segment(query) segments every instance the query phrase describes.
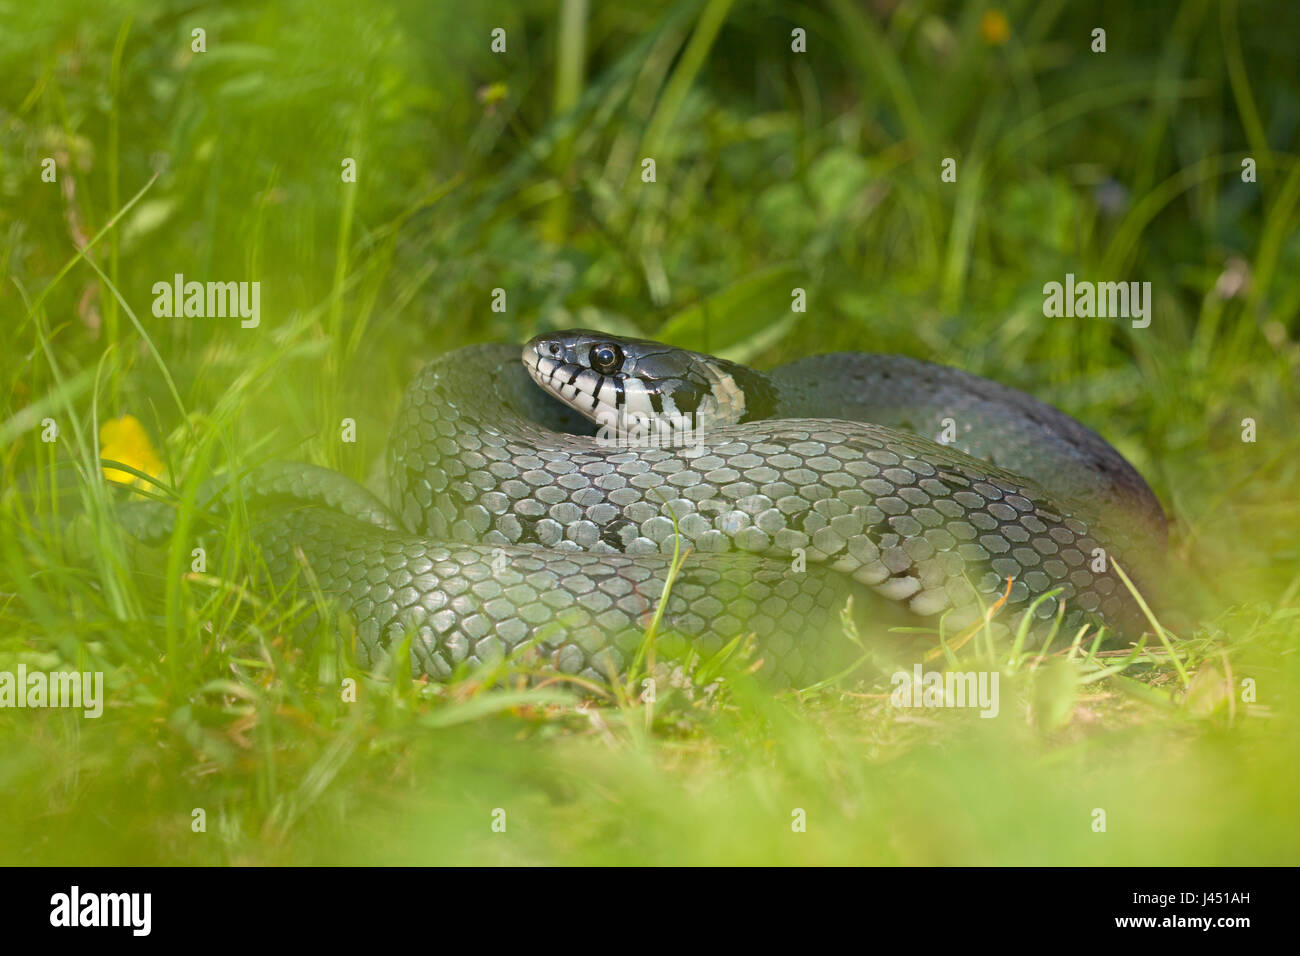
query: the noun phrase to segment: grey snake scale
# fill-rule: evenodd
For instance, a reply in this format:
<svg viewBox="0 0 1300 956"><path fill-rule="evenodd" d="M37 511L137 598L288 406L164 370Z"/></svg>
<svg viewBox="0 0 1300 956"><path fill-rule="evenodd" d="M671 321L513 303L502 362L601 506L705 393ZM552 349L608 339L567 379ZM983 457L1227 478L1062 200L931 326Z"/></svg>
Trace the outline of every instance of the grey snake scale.
<svg viewBox="0 0 1300 956"><path fill-rule="evenodd" d="M864 588L944 626L949 634L980 620L986 607L1006 595L997 620L1014 623L1042 594L1061 589L1033 608L1039 628L1064 600L1066 625L1092 620L1123 636L1141 632L1144 619L1113 567L1117 559L1137 579L1164 548L1165 518L1157 499L1135 469L1101 437L1061 412L1014 389L947 367L896 356L841 353L802 359L766 373L658 343L578 330L542 335L523 348L489 344L459 349L432 361L409 386L391 429L388 456L390 506L338 473L310 465L272 462L243 479L240 493L258 517L251 531L272 578L329 595L356 623L360 664L373 665L409 636L412 671L437 678L523 650L542 668L601 681L627 670L663 595L676 547L686 554L662 612L661 646L711 655L738 637L753 635L766 673L784 683L809 681L825 671L824 645L848 593ZM687 443L667 425L656 441L628 442L629 422L668 419L695 425Z"/></svg>

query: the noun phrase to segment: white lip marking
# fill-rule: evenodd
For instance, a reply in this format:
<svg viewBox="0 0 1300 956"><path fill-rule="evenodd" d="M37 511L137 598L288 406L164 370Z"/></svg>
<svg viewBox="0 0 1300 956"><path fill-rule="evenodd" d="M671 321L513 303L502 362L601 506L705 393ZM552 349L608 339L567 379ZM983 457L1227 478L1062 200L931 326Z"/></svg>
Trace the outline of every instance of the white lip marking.
<svg viewBox="0 0 1300 956"><path fill-rule="evenodd" d="M615 402L616 390L611 377L602 377L599 388L595 397L601 403L607 406L612 406Z"/></svg>
<svg viewBox="0 0 1300 956"><path fill-rule="evenodd" d="M648 415L651 410L651 404L644 384L640 379L632 378L625 382L625 408L629 411Z"/></svg>
<svg viewBox="0 0 1300 956"><path fill-rule="evenodd" d="M600 377L598 373L588 369L584 369L579 374L575 384L580 393L590 396L594 394L600 383Z"/></svg>
<svg viewBox="0 0 1300 956"><path fill-rule="evenodd" d="M543 378L550 378L550 373L554 366L554 362L546 357L533 353L527 353L525 357L525 364L534 380L542 385Z"/></svg>
<svg viewBox="0 0 1300 956"><path fill-rule="evenodd" d="M613 376L604 375L592 369L573 364L542 354L530 351L524 360L534 381L546 391L592 421L599 421L602 415L635 416L642 420L650 419L652 406L644 382L635 378L624 379L623 402L619 403L619 390Z"/></svg>

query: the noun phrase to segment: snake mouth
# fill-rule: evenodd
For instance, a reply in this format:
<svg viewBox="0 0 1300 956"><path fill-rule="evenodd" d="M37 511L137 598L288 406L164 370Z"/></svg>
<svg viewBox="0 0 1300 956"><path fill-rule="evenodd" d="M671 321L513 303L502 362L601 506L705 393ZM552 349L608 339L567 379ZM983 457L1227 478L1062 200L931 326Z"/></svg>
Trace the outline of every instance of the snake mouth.
<svg viewBox="0 0 1300 956"><path fill-rule="evenodd" d="M526 346L521 359L529 375L541 389L594 422L617 414L622 387L616 376L606 376L584 367L541 352L543 344Z"/></svg>

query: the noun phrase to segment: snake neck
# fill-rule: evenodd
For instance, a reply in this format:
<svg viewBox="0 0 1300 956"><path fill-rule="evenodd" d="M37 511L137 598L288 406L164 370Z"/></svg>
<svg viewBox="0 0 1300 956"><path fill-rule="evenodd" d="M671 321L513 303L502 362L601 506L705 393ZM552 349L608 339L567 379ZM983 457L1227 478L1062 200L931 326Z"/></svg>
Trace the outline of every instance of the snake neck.
<svg viewBox="0 0 1300 956"><path fill-rule="evenodd" d="M512 462L518 448L544 433L554 433L559 441L566 435L591 435L592 427L582 416L538 392L519 363L517 346L485 345L466 348L429 362L407 390L394 420L388 443L389 499L402 525L410 532L471 542L481 536L487 513L474 505L485 493L501 484L504 471L517 471Z"/></svg>
<svg viewBox="0 0 1300 956"><path fill-rule="evenodd" d="M630 413L625 409L596 416L597 437L630 447L646 443L677 444L698 443L715 430L727 426L780 417L783 406L776 386L764 373L724 360L710 357L705 361L696 362L691 371L690 387L681 387L658 394L648 410Z"/></svg>
<svg viewBox="0 0 1300 956"><path fill-rule="evenodd" d="M782 417L783 406L777 386L766 374L742 365L719 359L713 359L712 363L720 374L730 381L744 396L743 407L739 415L723 424L744 423Z"/></svg>
<svg viewBox="0 0 1300 956"><path fill-rule="evenodd" d="M427 364L404 395L389 437L389 499L403 527L415 533L464 541L480 540L489 514L479 505L484 496L500 490L525 471L564 467L558 463L581 451L592 452L592 437L600 438L600 427L576 410L541 391L525 371L514 346L488 345L466 348ZM765 374L727 361L713 359L711 374L720 393L740 392L744 400L735 406L720 402L706 410L707 428L767 419L781 413L778 389ZM537 450L521 458L522 447ZM615 452L623 443L616 442L606 451Z"/></svg>

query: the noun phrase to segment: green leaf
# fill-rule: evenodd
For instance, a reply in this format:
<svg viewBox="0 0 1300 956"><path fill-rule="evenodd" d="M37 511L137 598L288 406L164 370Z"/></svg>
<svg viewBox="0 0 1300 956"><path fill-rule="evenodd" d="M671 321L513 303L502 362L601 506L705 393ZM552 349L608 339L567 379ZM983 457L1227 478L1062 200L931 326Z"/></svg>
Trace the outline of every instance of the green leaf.
<svg viewBox="0 0 1300 956"><path fill-rule="evenodd" d="M1167 691L1121 675L1115 675L1110 678L1114 686L1140 701L1167 709L1173 709L1174 705Z"/></svg>
<svg viewBox="0 0 1300 956"><path fill-rule="evenodd" d="M793 289L805 281L805 272L796 264L784 264L753 273L669 318L656 336L660 341L683 348L715 355L735 362L744 362L774 344L792 328L800 316L791 310Z"/></svg>
<svg viewBox="0 0 1300 956"><path fill-rule="evenodd" d="M461 703L452 704L435 710L421 717L418 722L425 727L439 728L476 720L520 706L544 706L548 704L573 704L573 695L557 691L531 690L519 692L499 692L479 695Z"/></svg>
<svg viewBox="0 0 1300 956"><path fill-rule="evenodd" d="M177 203L174 197L145 200L138 205L133 216L124 225L122 231L122 247L132 246L142 238L166 224L177 209Z"/></svg>
<svg viewBox="0 0 1300 956"><path fill-rule="evenodd" d="M832 150L819 158L813 165L808 174L808 185L823 218L835 216L844 210L856 196L871 180L870 168L867 162L851 150L841 148Z"/></svg>
<svg viewBox="0 0 1300 956"><path fill-rule="evenodd" d="M1050 661L1035 672L1032 694L1032 702L1035 725L1045 731L1053 731L1063 728L1070 721L1076 701L1077 691L1075 667L1065 658L1057 658Z"/></svg>

